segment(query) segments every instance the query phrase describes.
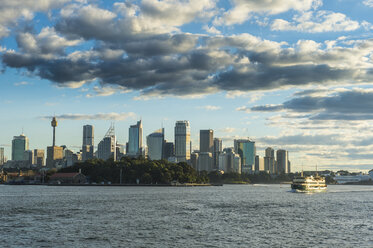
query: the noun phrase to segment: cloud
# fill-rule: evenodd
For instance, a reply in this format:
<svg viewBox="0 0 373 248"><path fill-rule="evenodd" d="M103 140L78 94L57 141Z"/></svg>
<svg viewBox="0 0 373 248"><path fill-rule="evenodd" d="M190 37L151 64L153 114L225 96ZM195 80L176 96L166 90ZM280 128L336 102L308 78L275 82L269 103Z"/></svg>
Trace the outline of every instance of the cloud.
<svg viewBox="0 0 373 248"><path fill-rule="evenodd" d="M187 97L198 97L223 91L227 92L227 97L232 97L252 91L263 91L311 85L324 85L368 83L373 82L372 63L370 58L373 47L373 40L347 40L335 40L332 46L325 48L324 44L309 40L301 40L293 44L266 40L247 34L225 36L221 35L212 36L171 31L182 25L204 17L200 12L206 13L206 19L215 9L215 4L207 0L198 5L196 1L179 2L175 1L162 2L148 0L137 4L128 2L113 5L111 11L94 5L69 5L64 7L56 18L56 27L43 28L38 35L30 32L19 33L17 37L18 50L3 50L1 57L4 66L25 70L28 74L49 80L61 87L78 88L92 82L99 82L103 90L97 88L87 96L112 94L116 91L131 90L139 92L138 99L161 98L166 96ZM281 4L296 10L309 9L316 1L297 1L278 1L271 1L275 7L273 13L281 12L283 8ZM164 10L174 7L186 7L176 12L180 17L174 22L169 22L175 15ZM259 9L266 8L264 4L248 0L249 5ZM157 22L170 26L158 27Z"/></svg>
<svg viewBox="0 0 373 248"><path fill-rule="evenodd" d="M34 2L36 1L22 0L18 0L16 1L1 1L0 8L0 38L3 38L9 35L10 31L9 27L14 26L17 21L22 20L27 21L33 19L35 12L46 12L51 9L59 7L71 0L46 0L40 1Z"/></svg>
<svg viewBox="0 0 373 248"><path fill-rule="evenodd" d="M201 106L196 108L203 109L209 111L215 111L221 109L221 108L220 106L208 105L204 105L206 106Z"/></svg>
<svg viewBox="0 0 373 248"><path fill-rule="evenodd" d="M114 94L124 94L129 92L131 91L122 86L108 85L106 85L102 86L93 86L94 94L89 93L85 96L89 98L97 96L110 96ZM84 91L86 91L85 89Z"/></svg>
<svg viewBox="0 0 373 248"><path fill-rule="evenodd" d="M354 21L349 18L344 14L340 13L336 13L329 11L319 11L315 13L313 12L307 12L299 14L294 17L292 23L282 19L275 19L271 25L271 29L277 31L294 31L314 33L327 32L331 32L352 31L361 27L358 21Z"/></svg>
<svg viewBox="0 0 373 248"><path fill-rule="evenodd" d="M363 3L365 5L369 7L373 7L373 0L364 0Z"/></svg>
<svg viewBox="0 0 373 248"><path fill-rule="evenodd" d="M296 93L294 98L278 105L265 105L250 107L252 108L244 107L237 110L242 111L277 112L275 111L286 110L295 113L307 113L311 114L306 116L313 120L373 120L373 115L371 111L373 107L373 89L368 89L357 88L352 90L344 89L338 89L334 91L327 91L328 95L320 96L306 95L308 94L312 94L316 91L309 90L305 92ZM302 118L305 117L301 115Z"/></svg>
<svg viewBox="0 0 373 248"><path fill-rule="evenodd" d="M218 130L221 132L228 133L232 133L236 131L236 128L230 127L226 127Z"/></svg>
<svg viewBox="0 0 373 248"><path fill-rule="evenodd" d="M217 25L227 25L240 24L244 22L249 19L252 13L263 13L273 15L289 11L290 10L300 11L304 11L321 6L323 1L319 0L274 0L268 1L246 0L232 0L233 8L224 13L224 15L215 19L214 24Z"/></svg>
<svg viewBox="0 0 373 248"><path fill-rule="evenodd" d="M14 83L14 86L23 86L31 84L30 83L26 81L20 81L22 82L18 82Z"/></svg>
<svg viewBox="0 0 373 248"><path fill-rule="evenodd" d="M119 121L128 119L132 119L136 117L136 114L132 112L127 112L129 113L108 113L88 114L67 114L57 115L55 116L57 119L64 120L115 120ZM43 116L42 119L52 119L54 116Z"/></svg>

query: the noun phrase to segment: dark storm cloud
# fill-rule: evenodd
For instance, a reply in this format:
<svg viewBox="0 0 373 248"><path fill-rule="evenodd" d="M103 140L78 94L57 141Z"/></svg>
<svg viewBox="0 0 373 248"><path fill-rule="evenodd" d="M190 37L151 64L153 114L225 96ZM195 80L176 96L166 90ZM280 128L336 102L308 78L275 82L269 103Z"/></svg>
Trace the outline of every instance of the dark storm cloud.
<svg viewBox="0 0 373 248"><path fill-rule="evenodd" d="M315 91L311 91L296 93L295 96L302 96L300 97L296 97L279 105L272 106L272 105L255 106L249 109L250 111L273 112L281 110L286 110L297 113L313 113L312 115L306 116L313 120L373 120L373 115L372 111L373 107L373 91L361 89L360 90L354 89L356 90L351 90L331 93L333 95L321 96L303 96L309 93L315 93Z"/></svg>

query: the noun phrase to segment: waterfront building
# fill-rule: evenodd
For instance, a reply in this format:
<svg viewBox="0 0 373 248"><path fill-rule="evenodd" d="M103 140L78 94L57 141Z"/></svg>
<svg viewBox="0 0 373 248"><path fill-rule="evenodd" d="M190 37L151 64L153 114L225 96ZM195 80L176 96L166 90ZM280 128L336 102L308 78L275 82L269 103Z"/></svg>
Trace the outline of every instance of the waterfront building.
<svg viewBox="0 0 373 248"><path fill-rule="evenodd" d="M136 125L131 125L129 129L128 151L128 155L131 156L141 156L143 152L142 150L143 144L142 145L143 137L143 133L142 120L138 121Z"/></svg>
<svg viewBox="0 0 373 248"><path fill-rule="evenodd" d="M14 136L12 142L12 160L15 161L24 161L24 152L27 150L29 150L29 141L27 137L23 134L19 135L21 136Z"/></svg>
<svg viewBox="0 0 373 248"><path fill-rule="evenodd" d="M265 164L264 159L263 157L259 157L257 154L255 157L255 173L261 172L265 171Z"/></svg>
<svg viewBox="0 0 373 248"><path fill-rule="evenodd" d="M4 148L2 147L0 147L0 166L4 164L5 163L5 159Z"/></svg>
<svg viewBox="0 0 373 248"><path fill-rule="evenodd" d="M208 152L199 152L198 157L198 171L205 171L209 172L212 171L212 165L213 161L212 157L212 153Z"/></svg>
<svg viewBox="0 0 373 248"><path fill-rule="evenodd" d="M164 151L164 128L160 128L147 136L147 140L148 154L148 158L151 160L159 160L163 159Z"/></svg>
<svg viewBox="0 0 373 248"><path fill-rule="evenodd" d="M222 151L223 150L222 145L222 139L218 138L214 138L213 145L213 166L214 170L218 170L219 166L219 155Z"/></svg>
<svg viewBox="0 0 373 248"><path fill-rule="evenodd" d="M213 149L214 145L213 140L213 130L209 129L207 130L200 130L200 152L206 152L213 153Z"/></svg>
<svg viewBox="0 0 373 248"><path fill-rule="evenodd" d="M83 128L83 134L82 153L82 160L85 161L89 159L93 159L94 155L94 127L91 125L84 125Z"/></svg>
<svg viewBox="0 0 373 248"><path fill-rule="evenodd" d="M164 146L164 153L163 158L167 160L168 160L168 158L175 156L174 147L174 143L172 142L167 142L165 139Z"/></svg>
<svg viewBox="0 0 373 248"><path fill-rule="evenodd" d="M334 178L333 178L338 184L355 183L359 183L359 182L372 180L372 177L368 174L369 175L360 173L359 174L353 175L347 174L349 175L343 175L339 173L338 172ZM370 171L369 173L371 173Z"/></svg>
<svg viewBox="0 0 373 248"><path fill-rule="evenodd" d="M40 167L40 166L44 166L46 164L44 163L45 157L45 151L42 149L34 149L34 164Z"/></svg>
<svg viewBox="0 0 373 248"><path fill-rule="evenodd" d="M174 135L175 141L175 158L176 156L178 162L186 162L190 160L191 149L190 130L190 125L189 121L184 120L186 121L178 121L176 122Z"/></svg>
<svg viewBox="0 0 373 248"><path fill-rule="evenodd" d="M280 149L281 150L277 150L276 154L277 164L277 173L280 174L288 174L289 172L289 166L288 151Z"/></svg>
<svg viewBox="0 0 373 248"><path fill-rule="evenodd" d="M237 155L238 153L241 158L241 165L242 173L251 173L253 169L253 167L255 163L255 159L256 151L255 142L249 139L236 139L238 140L234 140L234 150Z"/></svg>
<svg viewBox="0 0 373 248"><path fill-rule="evenodd" d="M107 132L102 140L100 141L98 145L97 156L99 159L106 160L113 158L115 162L116 160L116 139L114 126L112 125Z"/></svg>
<svg viewBox="0 0 373 248"><path fill-rule="evenodd" d="M265 151L264 164L264 170L269 173L272 174L276 174L277 172L277 168L274 153L274 149L271 148L271 147L267 147Z"/></svg>

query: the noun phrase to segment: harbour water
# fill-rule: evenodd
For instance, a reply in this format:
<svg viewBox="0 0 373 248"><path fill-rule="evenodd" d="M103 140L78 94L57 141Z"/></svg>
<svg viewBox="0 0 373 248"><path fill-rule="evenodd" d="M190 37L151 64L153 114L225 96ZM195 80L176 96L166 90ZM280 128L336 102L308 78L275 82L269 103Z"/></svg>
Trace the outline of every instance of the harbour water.
<svg viewBox="0 0 373 248"><path fill-rule="evenodd" d="M0 247L7 247L339 247L373 247L373 186L347 186L335 185L329 186L326 193L312 194L290 193L290 185L226 185L219 187L92 187L15 186L0 185Z"/></svg>

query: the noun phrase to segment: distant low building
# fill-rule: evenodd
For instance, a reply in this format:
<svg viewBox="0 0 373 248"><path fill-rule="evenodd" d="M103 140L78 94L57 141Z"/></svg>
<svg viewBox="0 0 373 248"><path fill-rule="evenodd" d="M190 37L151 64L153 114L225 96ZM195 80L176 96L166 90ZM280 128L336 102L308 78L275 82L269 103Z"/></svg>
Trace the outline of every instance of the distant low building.
<svg viewBox="0 0 373 248"><path fill-rule="evenodd" d="M86 176L79 172L74 172L76 173L56 173L51 176L49 180L49 183L52 184L82 184L86 183Z"/></svg>

